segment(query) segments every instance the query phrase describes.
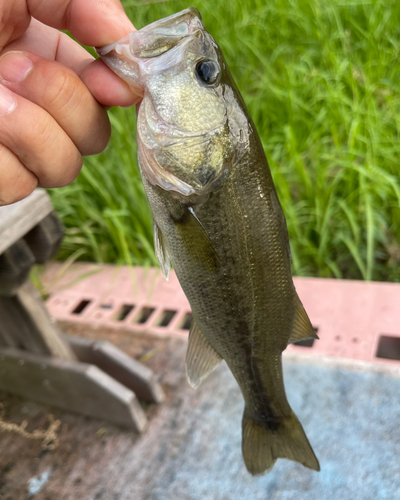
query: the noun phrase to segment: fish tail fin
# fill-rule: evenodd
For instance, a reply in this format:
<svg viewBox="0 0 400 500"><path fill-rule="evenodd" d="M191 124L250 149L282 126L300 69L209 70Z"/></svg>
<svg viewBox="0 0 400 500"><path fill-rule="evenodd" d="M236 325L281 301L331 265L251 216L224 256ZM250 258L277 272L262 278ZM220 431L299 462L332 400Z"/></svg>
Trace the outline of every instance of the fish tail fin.
<svg viewBox="0 0 400 500"><path fill-rule="evenodd" d="M285 458L296 461L309 468L318 471L320 470L319 463L308 440L301 424L294 413L268 427L259 420L247 416L245 411L242 425L243 429L242 444L243 457L248 471L253 475L261 475L267 473L273 466L278 458Z"/></svg>

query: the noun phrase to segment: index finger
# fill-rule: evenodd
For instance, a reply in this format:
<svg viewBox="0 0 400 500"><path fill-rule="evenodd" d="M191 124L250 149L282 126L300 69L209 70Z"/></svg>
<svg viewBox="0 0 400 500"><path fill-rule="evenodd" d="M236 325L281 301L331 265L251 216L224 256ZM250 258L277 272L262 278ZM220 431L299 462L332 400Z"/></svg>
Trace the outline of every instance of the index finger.
<svg viewBox="0 0 400 500"><path fill-rule="evenodd" d="M102 46L113 42L125 36L135 29L125 12L122 5L119 0L54 0L50 1L36 0L26 0L29 11L32 16L47 25L62 30L68 30L80 43L90 46Z"/></svg>

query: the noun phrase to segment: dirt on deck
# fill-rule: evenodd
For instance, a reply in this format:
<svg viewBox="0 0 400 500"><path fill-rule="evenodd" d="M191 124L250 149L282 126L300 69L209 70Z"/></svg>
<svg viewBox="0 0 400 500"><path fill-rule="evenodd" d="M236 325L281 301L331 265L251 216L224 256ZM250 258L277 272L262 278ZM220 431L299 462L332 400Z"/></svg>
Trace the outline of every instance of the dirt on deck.
<svg viewBox="0 0 400 500"><path fill-rule="evenodd" d="M14 425L0 425L0 500L22 500L34 498L36 500L58 500L65 496L67 479L78 462L82 462L81 476L75 476L69 488L73 490L75 499L103 499L103 494L96 478L89 482L91 464L107 459L107 455L116 453L121 443L131 448L140 436L133 431L121 428L104 421L67 412L63 410L23 399L4 392L0 392L0 411L1 421ZM169 400L179 386L186 384L184 368L185 341L177 339L159 339L149 336L134 335L130 332L109 330L104 328L92 329L82 325L60 324L63 333L99 340L108 340L136 359L142 362L157 374ZM52 443L44 443L42 439L30 439L15 432L15 427L27 424L25 431L30 434L36 430L48 430L52 416L61 423L55 433L58 441L56 449L52 450ZM141 402L149 421L157 414L159 406Z"/></svg>

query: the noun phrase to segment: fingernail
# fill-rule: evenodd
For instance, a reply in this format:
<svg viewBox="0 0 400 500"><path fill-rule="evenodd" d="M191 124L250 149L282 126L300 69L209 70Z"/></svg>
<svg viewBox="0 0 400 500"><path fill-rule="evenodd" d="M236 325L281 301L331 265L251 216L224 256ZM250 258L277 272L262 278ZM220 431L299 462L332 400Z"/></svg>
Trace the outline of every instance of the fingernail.
<svg viewBox="0 0 400 500"><path fill-rule="evenodd" d="M3 116L8 114L12 112L15 108L17 104L17 102L12 92L2 85L0 85L0 116Z"/></svg>
<svg viewBox="0 0 400 500"><path fill-rule="evenodd" d="M26 56L22 53L13 51L7 53L0 58L0 78L8 82L13 83L18 83L22 82L32 68L34 63Z"/></svg>

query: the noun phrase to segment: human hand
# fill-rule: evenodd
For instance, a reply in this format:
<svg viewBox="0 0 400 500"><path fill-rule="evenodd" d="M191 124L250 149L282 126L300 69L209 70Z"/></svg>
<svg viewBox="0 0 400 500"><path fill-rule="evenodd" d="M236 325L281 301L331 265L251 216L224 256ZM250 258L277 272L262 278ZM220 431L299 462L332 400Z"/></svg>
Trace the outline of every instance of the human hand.
<svg viewBox="0 0 400 500"><path fill-rule="evenodd" d="M134 29L118 0L3 0L0 5L0 205L5 205L25 198L38 186L49 188L65 186L75 179L82 167L82 156L101 152L107 144L110 134L110 127L106 111L103 106L131 106L139 100L122 80L115 76L100 60L96 60L72 39L57 30L69 30L78 41L88 46L103 46L123 37Z"/></svg>

